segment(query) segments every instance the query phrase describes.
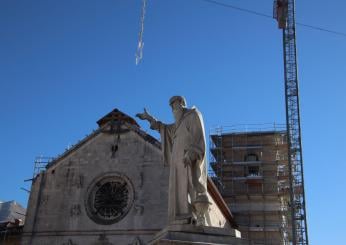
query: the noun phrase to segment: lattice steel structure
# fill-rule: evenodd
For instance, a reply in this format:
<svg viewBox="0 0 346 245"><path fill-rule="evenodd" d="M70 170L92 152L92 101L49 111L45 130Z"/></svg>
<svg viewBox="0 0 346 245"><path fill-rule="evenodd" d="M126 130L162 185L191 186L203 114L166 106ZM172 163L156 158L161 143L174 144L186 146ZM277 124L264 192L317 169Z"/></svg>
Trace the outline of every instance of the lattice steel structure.
<svg viewBox="0 0 346 245"><path fill-rule="evenodd" d="M37 158L36 156L34 163L34 167L33 178L34 178L43 171L45 171L47 164L48 164L54 160L54 159L55 158L51 157L38 156Z"/></svg>
<svg viewBox="0 0 346 245"><path fill-rule="evenodd" d="M288 205L290 201L289 191L288 150L285 124L279 125L262 124L264 125L240 125L229 127L220 127L210 131L210 170L213 180L218 187L221 194L228 205L242 234L242 237L249 240L249 244L276 245L288 245L292 244L292 228L288 222L290 217L288 211Z"/></svg>
<svg viewBox="0 0 346 245"><path fill-rule="evenodd" d="M306 209L304 185L302 148L300 119L299 96L299 91L297 69L297 54L296 43L295 20L295 0L276 0L274 3L275 9L274 16L278 21L280 29L283 29L283 45L285 84L286 118L287 135L288 139L289 167L290 200L292 235L293 245L299 244L303 245L308 244L308 239L306 213Z"/></svg>

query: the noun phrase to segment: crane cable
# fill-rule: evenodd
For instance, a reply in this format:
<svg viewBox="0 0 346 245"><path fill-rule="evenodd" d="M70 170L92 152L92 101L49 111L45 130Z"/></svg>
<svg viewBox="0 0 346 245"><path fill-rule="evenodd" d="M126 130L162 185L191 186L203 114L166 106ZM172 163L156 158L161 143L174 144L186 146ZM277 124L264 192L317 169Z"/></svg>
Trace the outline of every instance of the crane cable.
<svg viewBox="0 0 346 245"><path fill-rule="evenodd" d="M140 24L140 28L138 36L138 44L135 56L136 58L135 60L137 66L139 64L142 59L143 55L144 41L143 43L144 27L145 12L146 10L147 0L142 0L142 6Z"/></svg>
<svg viewBox="0 0 346 245"><path fill-rule="evenodd" d="M267 14L262 13L248 9L235 6L235 5L228 4L213 0L200 0L202 1L228 8L232 8L232 9L244 12L262 17L268 18L272 19L273 17ZM312 29L330 33L337 35L346 37L346 33L335 31L328 29L316 26L306 24L298 22L296 22L296 26L297 25L305 27Z"/></svg>

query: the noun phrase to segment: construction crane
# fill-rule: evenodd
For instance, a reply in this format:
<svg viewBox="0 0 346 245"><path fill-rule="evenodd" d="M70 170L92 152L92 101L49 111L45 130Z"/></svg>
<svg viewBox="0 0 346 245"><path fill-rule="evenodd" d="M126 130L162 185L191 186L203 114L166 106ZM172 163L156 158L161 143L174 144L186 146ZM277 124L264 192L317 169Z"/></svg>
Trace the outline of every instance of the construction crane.
<svg viewBox="0 0 346 245"><path fill-rule="evenodd" d="M299 97L299 91L297 71L297 54L296 43L295 20L295 0L274 0L274 18L276 18L278 22L278 27L283 30L283 44L285 89L286 121L288 144L289 181L290 195L290 202L288 206L290 213L292 232L292 245L304 245L308 244L308 235L307 228L305 195L304 186L303 165L301 131L300 120Z"/></svg>

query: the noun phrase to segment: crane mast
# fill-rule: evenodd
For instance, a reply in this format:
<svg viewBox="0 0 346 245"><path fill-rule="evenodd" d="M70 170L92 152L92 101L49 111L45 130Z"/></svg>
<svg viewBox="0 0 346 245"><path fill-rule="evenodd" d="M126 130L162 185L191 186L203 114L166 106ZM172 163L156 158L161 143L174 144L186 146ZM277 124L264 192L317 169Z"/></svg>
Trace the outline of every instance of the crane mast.
<svg viewBox="0 0 346 245"><path fill-rule="evenodd" d="M297 54L296 43L295 20L295 0L276 0L274 3L275 9L274 16L278 21L279 28L283 30L283 45L284 67L285 91L286 121L288 144L289 181L290 195L290 202L288 205L290 216L292 231L292 244L297 245L304 245L308 244L308 239L306 213L303 168L302 146L299 101L299 91L297 69Z"/></svg>

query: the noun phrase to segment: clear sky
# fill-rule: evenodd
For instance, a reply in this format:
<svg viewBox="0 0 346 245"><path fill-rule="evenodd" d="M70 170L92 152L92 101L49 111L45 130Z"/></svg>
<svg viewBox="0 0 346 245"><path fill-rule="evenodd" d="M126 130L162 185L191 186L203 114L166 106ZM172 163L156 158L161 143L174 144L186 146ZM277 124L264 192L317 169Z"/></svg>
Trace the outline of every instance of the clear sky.
<svg viewBox="0 0 346 245"><path fill-rule="evenodd" d="M144 59L140 65L135 65L135 53L137 45L141 4L141 0L33 0L29 1L9 0L0 0L0 101L1 105L0 150L0 200L16 200L26 207L28 194L19 187L30 188L30 184L22 181L32 177L35 156L56 156L97 127L96 121L115 107L133 116L145 106L153 114L165 121L173 121L167 100L173 95L185 95L189 105L196 105L203 114L207 131L218 125L277 123L285 123L282 42L282 33L273 19L253 15L208 3L202 0L148 0L144 37ZM346 163L342 156L345 152L346 126L345 105L346 37L297 26L297 35L304 162L309 236L311 244L340 244L344 241L345 213L345 183ZM298 22L346 33L346 2L342 0L316 1L298 1L296 6ZM272 0L218 0L222 2L272 15ZM150 133L148 125L141 122L142 127Z"/></svg>

